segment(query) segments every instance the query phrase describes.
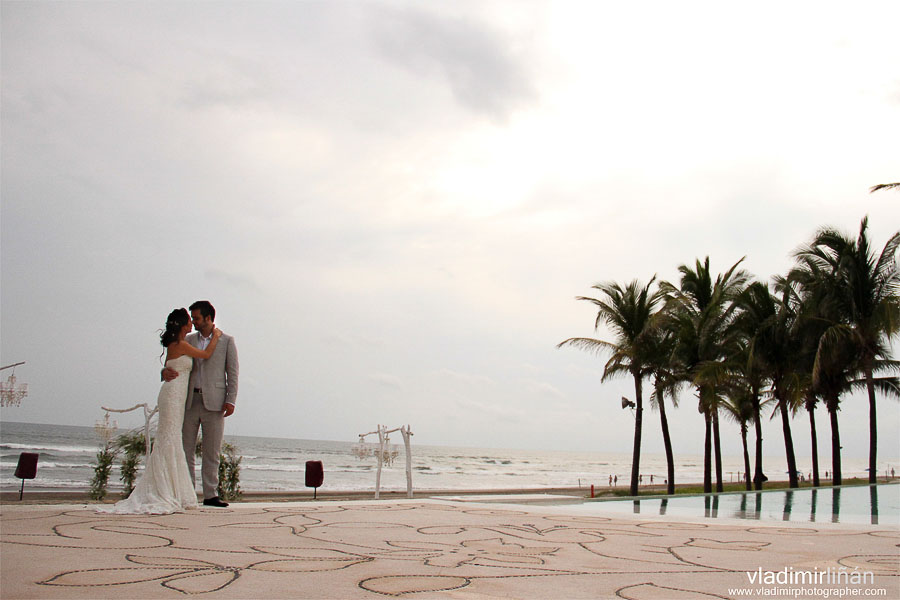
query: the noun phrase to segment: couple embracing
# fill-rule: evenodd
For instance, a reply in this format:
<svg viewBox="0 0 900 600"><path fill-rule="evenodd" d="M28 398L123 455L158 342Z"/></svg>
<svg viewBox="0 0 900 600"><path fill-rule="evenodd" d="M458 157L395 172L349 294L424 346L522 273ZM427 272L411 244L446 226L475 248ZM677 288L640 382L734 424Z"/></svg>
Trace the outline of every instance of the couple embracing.
<svg viewBox="0 0 900 600"><path fill-rule="evenodd" d="M162 373L163 383L158 398L159 415L156 440L144 470L129 497L102 511L120 514L166 514L198 506L194 478L194 456L198 433L202 429L202 462L201 466L204 506L228 507L218 496L218 475L219 457L224 431L224 418L234 413L238 384L238 358L234 339L214 326L215 309L208 301L202 300L190 305L190 315L185 308L173 309L159 338L167 356Z"/></svg>

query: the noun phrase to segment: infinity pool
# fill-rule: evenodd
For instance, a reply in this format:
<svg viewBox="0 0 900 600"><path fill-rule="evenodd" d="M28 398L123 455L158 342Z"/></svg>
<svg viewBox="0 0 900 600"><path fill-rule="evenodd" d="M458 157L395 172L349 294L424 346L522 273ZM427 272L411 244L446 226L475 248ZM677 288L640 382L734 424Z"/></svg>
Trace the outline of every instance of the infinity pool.
<svg viewBox="0 0 900 600"><path fill-rule="evenodd" d="M583 505L567 506L568 510L597 515L612 513L625 513L645 515L668 515L682 517L743 519L769 521L812 522L900 525L900 484L875 484L877 485L777 490L754 492L735 492L709 495L643 498L639 500L612 500L598 499L585 501Z"/></svg>

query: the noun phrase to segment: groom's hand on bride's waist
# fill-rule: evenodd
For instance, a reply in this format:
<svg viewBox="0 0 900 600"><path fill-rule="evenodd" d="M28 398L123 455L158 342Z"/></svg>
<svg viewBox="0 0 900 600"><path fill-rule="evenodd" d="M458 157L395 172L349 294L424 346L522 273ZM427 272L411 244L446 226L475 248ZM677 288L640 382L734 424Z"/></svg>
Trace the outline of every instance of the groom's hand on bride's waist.
<svg viewBox="0 0 900 600"><path fill-rule="evenodd" d="M235 405L230 403L225 403L223 409L224 417L227 417L234 413L235 407Z"/></svg>
<svg viewBox="0 0 900 600"><path fill-rule="evenodd" d="M178 376L178 372L172 368L166 367L161 371L161 379L167 382L174 380Z"/></svg>

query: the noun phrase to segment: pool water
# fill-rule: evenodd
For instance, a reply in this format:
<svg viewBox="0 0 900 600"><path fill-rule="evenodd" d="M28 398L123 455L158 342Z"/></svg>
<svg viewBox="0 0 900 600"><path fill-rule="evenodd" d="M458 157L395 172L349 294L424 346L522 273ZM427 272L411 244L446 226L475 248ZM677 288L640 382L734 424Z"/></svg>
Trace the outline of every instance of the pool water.
<svg viewBox="0 0 900 600"><path fill-rule="evenodd" d="M590 500L575 508L579 513L586 512L596 515L612 513L625 513L645 515L668 515L682 517L743 519L767 521L806 522L823 522L857 524L880 524L900 526L900 484L875 484L877 485L776 490L757 492L737 492L703 495L643 498L636 500Z"/></svg>

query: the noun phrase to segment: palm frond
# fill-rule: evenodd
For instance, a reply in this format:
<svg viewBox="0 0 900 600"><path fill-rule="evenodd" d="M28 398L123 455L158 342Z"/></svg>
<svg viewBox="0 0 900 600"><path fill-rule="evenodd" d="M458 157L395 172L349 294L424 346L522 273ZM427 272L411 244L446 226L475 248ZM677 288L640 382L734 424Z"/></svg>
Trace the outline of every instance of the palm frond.
<svg viewBox="0 0 900 600"><path fill-rule="evenodd" d="M556 348L561 348L565 346L573 346L578 349L593 353L598 354L608 351L615 351L615 345L605 341L592 338L587 338L580 337L576 338L570 338L558 344Z"/></svg>
<svg viewBox="0 0 900 600"><path fill-rule="evenodd" d="M873 379L873 383L874 389L884 396L898 400L900 400L900 380L896 377L881 377ZM864 392L868 388L865 379L857 379L850 382L849 389L858 392Z"/></svg>

